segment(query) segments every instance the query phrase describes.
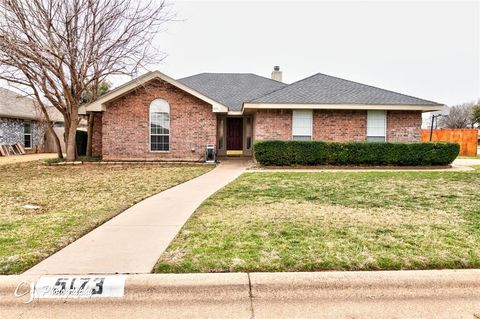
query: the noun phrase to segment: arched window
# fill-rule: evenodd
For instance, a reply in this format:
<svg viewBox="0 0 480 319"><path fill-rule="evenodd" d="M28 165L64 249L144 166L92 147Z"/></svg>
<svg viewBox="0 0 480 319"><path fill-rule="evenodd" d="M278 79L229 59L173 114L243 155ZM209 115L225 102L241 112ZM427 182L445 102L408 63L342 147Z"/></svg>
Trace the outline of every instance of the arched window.
<svg viewBox="0 0 480 319"><path fill-rule="evenodd" d="M170 139L169 140L170 126L170 108L168 102L162 99L156 99L151 102L149 111L150 117L150 151L169 151Z"/></svg>

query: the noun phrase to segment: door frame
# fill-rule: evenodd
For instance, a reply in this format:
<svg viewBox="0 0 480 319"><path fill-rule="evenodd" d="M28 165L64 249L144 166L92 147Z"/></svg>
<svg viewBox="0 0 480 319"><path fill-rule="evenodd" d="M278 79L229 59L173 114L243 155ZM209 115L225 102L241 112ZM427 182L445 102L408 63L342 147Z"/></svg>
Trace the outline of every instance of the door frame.
<svg viewBox="0 0 480 319"><path fill-rule="evenodd" d="M219 156L223 156L227 155L227 118L243 118L242 133L242 156L252 156L253 142L253 125L254 123L253 118L253 114L243 115L234 115L230 116L225 114L217 114L217 152ZM247 127L251 131L247 133ZM247 142L248 137L250 140L248 144ZM247 143L250 147L248 150L247 146Z"/></svg>

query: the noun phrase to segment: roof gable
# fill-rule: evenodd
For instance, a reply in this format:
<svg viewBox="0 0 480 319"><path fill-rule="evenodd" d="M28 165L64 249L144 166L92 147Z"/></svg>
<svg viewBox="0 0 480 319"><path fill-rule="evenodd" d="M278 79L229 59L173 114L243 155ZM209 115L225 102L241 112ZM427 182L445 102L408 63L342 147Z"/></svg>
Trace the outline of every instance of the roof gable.
<svg viewBox="0 0 480 319"><path fill-rule="evenodd" d="M408 105L439 106L441 104L372 86L359 83L327 75L320 73L311 76L291 84L285 87L250 101L250 103L255 103L294 104L352 104L375 105Z"/></svg>
<svg viewBox="0 0 480 319"><path fill-rule="evenodd" d="M105 111L106 105L111 101L127 94L144 84L155 79L160 79L212 105L212 112L228 112L228 107L195 90L176 80L158 71L152 71L154 72L149 72L118 87L109 92L90 104L84 105L79 108L79 114L85 114L89 111L94 112L100 112Z"/></svg>

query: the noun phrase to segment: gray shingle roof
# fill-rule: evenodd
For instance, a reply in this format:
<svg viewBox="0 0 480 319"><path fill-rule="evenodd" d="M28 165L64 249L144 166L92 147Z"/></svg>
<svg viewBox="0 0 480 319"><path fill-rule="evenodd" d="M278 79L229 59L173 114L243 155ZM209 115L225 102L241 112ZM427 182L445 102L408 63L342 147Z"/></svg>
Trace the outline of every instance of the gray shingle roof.
<svg viewBox="0 0 480 319"><path fill-rule="evenodd" d="M273 92L251 100L250 102L259 103L275 103L282 104L286 103L295 104L359 104L382 105L441 105L438 103L421 99L387 90L319 73L316 74L291 84Z"/></svg>
<svg viewBox="0 0 480 319"><path fill-rule="evenodd" d="M228 107L230 111L242 111L242 103L252 100L269 93L287 86L287 84L253 74L223 73L202 73L195 75L180 79L178 81L206 96Z"/></svg>
<svg viewBox="0 0 480 319"><path fill-rule="evenodd" d="M11 90L1 87L0 88L0 117L16 118L33 120L42 119L43 115L40 109L36 107L33 99L17 93ZM62 114L56 109L51 106L48 110L50 118L53 121L63 122L64 120Z"/></svg>

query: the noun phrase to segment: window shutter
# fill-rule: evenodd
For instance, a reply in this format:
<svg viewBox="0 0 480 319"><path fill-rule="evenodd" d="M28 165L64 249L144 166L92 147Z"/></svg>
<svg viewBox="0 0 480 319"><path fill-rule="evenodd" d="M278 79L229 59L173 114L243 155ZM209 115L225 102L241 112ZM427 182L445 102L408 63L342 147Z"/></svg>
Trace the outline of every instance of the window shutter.
<svg viewBox="0 0 480 319"><path fill-rule="evenodd" d="M313 114L312 110L294 110L292 114L292 139L310 140L312 135L312 128Z"/></svg>
<svg viewBox="0 0 480 319"><path fill-rule="evenodd" d="M367 116L367 139L373 141L385 141L386 129L386 111L382 110L369 110Z"/></svg>

